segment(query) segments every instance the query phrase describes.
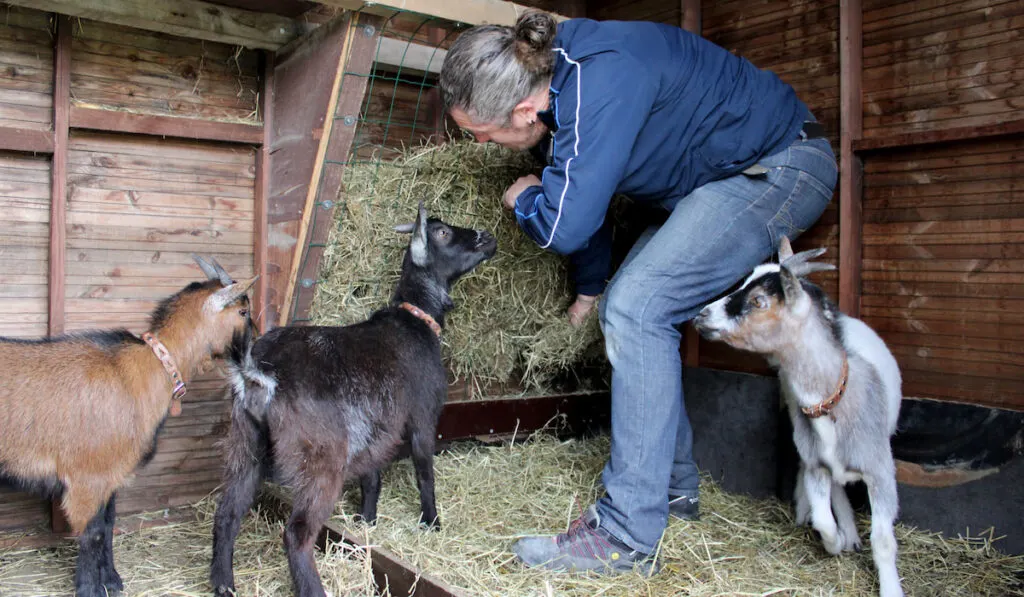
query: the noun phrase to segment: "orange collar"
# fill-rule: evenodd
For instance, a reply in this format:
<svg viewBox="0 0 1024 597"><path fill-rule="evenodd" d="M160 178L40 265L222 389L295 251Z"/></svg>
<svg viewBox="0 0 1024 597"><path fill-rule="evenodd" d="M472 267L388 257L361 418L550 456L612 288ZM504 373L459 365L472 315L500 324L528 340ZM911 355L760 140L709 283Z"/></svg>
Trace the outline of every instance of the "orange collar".
<svg viewBox="0 0 1024 597"><path fill-rule="evenodd" d="M164 345L157 338L154 333L148 331L142 334L142 339L148 344L171 378L174 384L172 394L172 399L169 411L171 416L176 417L182 413L181 399L186 393L187 389L175 364L171 355Z"/></svg>
<svg viewBox="0 0 1024 597"><path fill-rule="evenodd" d="M835 416L831 413L842 398L848 381L848 360L845 354L844 355L840 379L835 390L828 398L817 404L809 407L802 407L801 410L808 418L817 418L827 415L835 422Z"/></svg>
<svg viewBox="0 0 1024 597"><path fill-rule="evenodd" d="M401 302L398 307L406 310L427 324L434 333L440 338L442 331L441 326L437 323L433 317L417 307L407 302Z"/></svg>

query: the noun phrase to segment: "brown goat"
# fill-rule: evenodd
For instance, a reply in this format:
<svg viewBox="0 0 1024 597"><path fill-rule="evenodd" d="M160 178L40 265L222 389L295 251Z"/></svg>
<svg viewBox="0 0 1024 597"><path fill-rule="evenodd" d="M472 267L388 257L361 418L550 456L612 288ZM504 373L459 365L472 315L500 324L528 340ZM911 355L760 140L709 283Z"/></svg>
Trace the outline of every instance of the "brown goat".
<svg viewBox="0 0 1024 597"><path fill-rule="evenodd" d="M220 265L194 257L210 280L193 283L162 302L152 314L150 332L171 356L161 360L152 346L125 330L79 334L29 341L0 338L0 477L20 488L58 498L73 531L80 534L80 549L75 580L77 596L98 597L121 590L122 584L113 565L110 534L114 520L114 494L136 467L152 456L158 432L168 414L176 414L175 384L169 371L176 369L185 385L204 363L227 351L236 336L241 338L251 322L246 294L256 278L235 284Z"/></svg>

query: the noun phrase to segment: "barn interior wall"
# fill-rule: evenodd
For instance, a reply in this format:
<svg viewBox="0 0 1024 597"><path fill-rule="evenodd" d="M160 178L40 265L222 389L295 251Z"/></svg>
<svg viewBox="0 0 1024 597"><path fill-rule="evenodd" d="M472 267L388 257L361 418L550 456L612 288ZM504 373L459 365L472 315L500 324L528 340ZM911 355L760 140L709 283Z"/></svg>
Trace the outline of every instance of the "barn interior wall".
<svg viewBox="0 0 1024 597"><path fill-rule="evenodd" d="M159 300L202 277L190 254L212 255L237 278L253 275L256 150L247 145L71 129L67 146L63 279L64 295L60 305L64 331L125 327L137 334L147 330L149 314ZM229 45L182 38L75 19L71 37L70 104L94 113L100 110L190 118L207 122L256 122L258 86L255 54ZM50 230L53 157L23 152L0 152L0 278L0 336L36 337L48 334ZM230 413L221 372L212 371L190 382L181 417L169 419L159 439L157 455L119 495L119 512L139 512L192 503L210 492L220 481L220 455L214 444L226 433ZM0 127L53 131L55 22L51 14L5 6L0 24ZM0 488L0 529L48 525L51 507L44 499Z"/></svg>
<svg viewBox="0 0 1024 597"><path fill-rule="evenodd" d="M1020 135L878 151L864 155L863 316L891 346L903 370L905 395L1024 410L1024 295L1021 282L1024 271L1024 172L1019 159L1024 139ZM869 0L864 4L864 137L870 141L898 135L921 136L1017 121L1024 117L1024 88L1020 83L1024 2L944 3L907 2L896 5L879 0Z"/></svg>

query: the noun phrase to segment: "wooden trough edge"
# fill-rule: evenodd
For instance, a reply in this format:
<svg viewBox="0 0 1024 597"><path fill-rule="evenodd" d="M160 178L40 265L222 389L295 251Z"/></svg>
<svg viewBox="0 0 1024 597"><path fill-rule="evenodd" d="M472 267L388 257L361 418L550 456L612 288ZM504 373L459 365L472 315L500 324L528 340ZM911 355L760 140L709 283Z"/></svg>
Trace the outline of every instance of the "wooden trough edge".
<svg viewBox="0 0 1024 597"><path fill-rule="evenodd" d="M328 542L344 543L368 553L374 578L378 588L387 587L391 594L412 597L467 597L465 593L426 573L384 548L364 542L337 522L328 520L316 542L321 549L326 549ZM275 485L265 485L262 490L260 499L270 512L283 516L291 510L291 500L284 490Z"/></svg>

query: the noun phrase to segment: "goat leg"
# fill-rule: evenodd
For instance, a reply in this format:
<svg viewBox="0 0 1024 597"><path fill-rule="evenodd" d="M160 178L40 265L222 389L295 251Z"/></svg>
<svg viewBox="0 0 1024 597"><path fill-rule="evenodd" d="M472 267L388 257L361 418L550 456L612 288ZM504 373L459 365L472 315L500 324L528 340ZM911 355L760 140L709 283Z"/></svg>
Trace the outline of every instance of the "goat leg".
<svg viewBox="0 0 1024 597"><path fill-rule="evenodd" d="M213 540L213 554L210 579L215 596L226 597L235 593L233 573L233 551L242 520L250 508L259 489L262 479L262 458L265 452L265 442L254 422L236 406L228 439L227 459L225 471L225 487L215 513Z"/></svg>
<svg viewBox="0 0 1024 597"><path fill-rule="evenodd" d="M861 551L861 544L856 525L855 515L844 485L834 480L831 493L832 508L837 521L838 527L843 540L842 551Z"/></svg>
<svg viewBox="0 0 1024 597"><path fill-rule="evenodd" d="M425 431L414 431L411 436L411 450L420 497L421 507L420 524L424 524L431 530L440 530L441 524L436 510L433 460L435 444L433 433Z"/></svg>
<svg viewBox="0 0 1024 597"><path fill-rule="evenodd" d="M107 591L101 580L101 572L104 556L106 504L89 521L79 537L79 552L76 565L75 580L75 597L107 597Z"/></svg>
<svg viewBox="0 0 1024 597"><path fill-rule="evenodd" d="M897 544L894 534L893 526L898 508L898 499L894 465L890 459L889 467L882 467L886 471L876 475L866 475L864 479L867 486L871 509L871 547L873 559L878 573L881 597L900 597L904 596L896 564Z"/></svg>
<svg viewBox="0 0 1024 597"><path fill-rule="evenodd" d="M363 522L371 525L375 523L377 515L377 506L381 489L381 473L379 469L365 474L360 478L361 488L361 506L359 515Z"/></svg>
<svg viewBox="0 0 1024 597"><path fill-rule="evenodd" d="M326 460L311 467L321 473L304 478L300 484L296 484L292 512L284 533L284 541L295 590L298 597L326 597L316 566L313 553L315 542L324 524L334 510L334 506L343 484L343 474L339 471L328 470L330 463Z"/></svg>
<svg viewBox="0 0 1024 597"><path fill-rule="evenodd" d="M114 594L123 590L123 582L114 565L112 542L113 531L116 517L115 495L111 496L104 510L103 549L100 562L100 581L110 594Z"/></svg>
<svg viewBox="0 0 1024 597"><path fill-rule="evenodd" d="M831 496L832 480L828 470L824 467L820 466L806 469L803 476L805 496L810 507L812 526L820 535L826 551L833 555L838 555L842 550L843 543L842 534L838 527L831 508Z"/></svg>

